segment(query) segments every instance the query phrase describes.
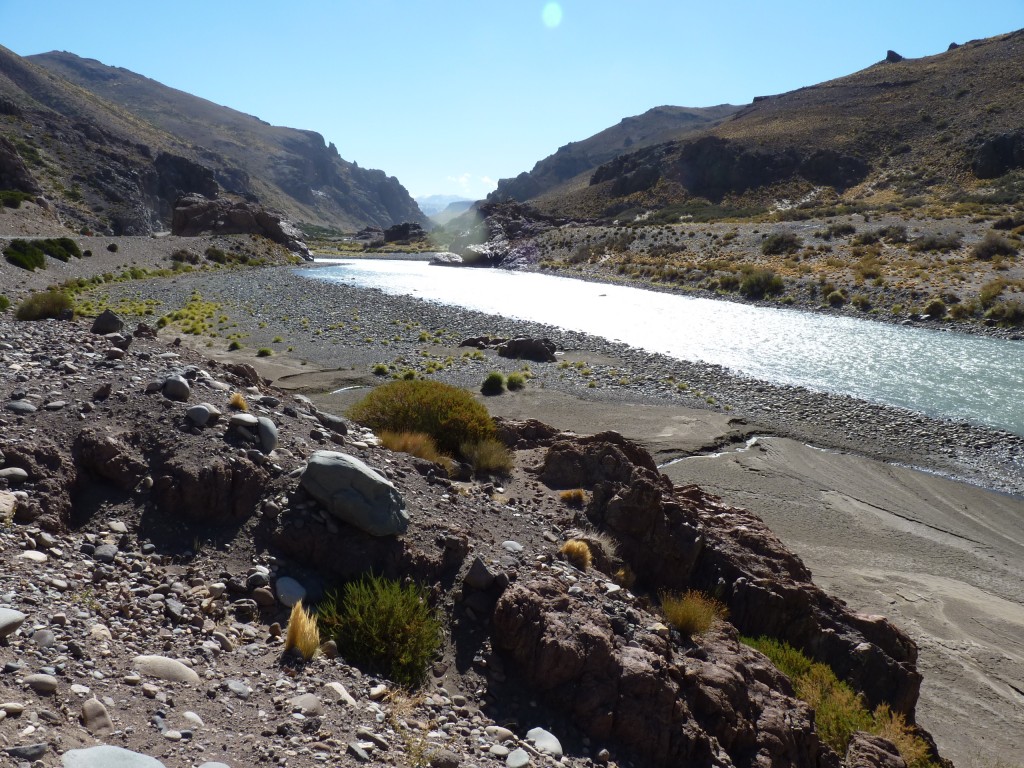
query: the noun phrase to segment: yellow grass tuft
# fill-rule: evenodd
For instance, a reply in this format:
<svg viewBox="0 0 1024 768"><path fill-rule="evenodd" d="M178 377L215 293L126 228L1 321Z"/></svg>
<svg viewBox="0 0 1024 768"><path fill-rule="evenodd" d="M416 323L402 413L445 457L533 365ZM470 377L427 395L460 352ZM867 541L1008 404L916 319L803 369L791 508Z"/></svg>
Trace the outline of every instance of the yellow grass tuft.
<svg viewBox="0 0 1024 768"><path fill-rule="evenodd" d="M578 508L583 507L586 500L585 490L577 488L561 492L559 496L560 500L567 505Z"/></svg>
<svg viewBox="0 0 1024 768"><path fill-rule="evenodd" d="M589 545L584 541L577 539L570 539L564 543L560 550L561 554L565 556L568 561L581 570L585 571L589 569L592 563L592 554Z"/></svg>
<svg viewBox="0 0 1024 768"><path fill-rule="evenodd" d="M440 452L434 439L428 434L421 432L384 430L377 435L382 446L392 451L406 453L441 465L449 471L453 463L450 457Z"/></svg>
<svg viewBox="0 0 1024 768"><path fill-rule="evenodd" d="M661 595L663 613L668 623L684 634L690 636L698 636L708 631L715 622L725 618L728 612L726 607L720 602L697 591L690 590L682 595L667 593Z"/></svg>
<svg viewBox="0 0 1024 768"><path fill-rule="evenodd" d="M242 411L248 411L249 407L247 402L242 394L238 392L234 392L230 395L229 402L229 407Z"/></svg>
<svg viewBox="0 0 1024 768"><path fill-rule="evenodd" d="M285 652L296 648L305 660L309 660L318 652L320 644L320 634L316 615L306 612L300 599L293 607L289 618L284 648Z"/></svg>

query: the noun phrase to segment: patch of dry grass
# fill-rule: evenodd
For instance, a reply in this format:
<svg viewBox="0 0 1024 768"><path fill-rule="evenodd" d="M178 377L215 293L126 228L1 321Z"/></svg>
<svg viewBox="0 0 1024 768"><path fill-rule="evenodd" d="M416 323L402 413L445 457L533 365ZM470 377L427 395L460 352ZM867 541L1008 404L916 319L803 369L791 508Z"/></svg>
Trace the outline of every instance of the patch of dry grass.
<svg viewBox="0 0 1024 768"><path fill-rule="evenodd" d="M447 470L452 467L452 459L439 450L435 441L431 436L421 432L400 432L385 430L378 434L381 445L392 451L406 453L433 462L442 466Z"/></svg>
<svg viewBox="0 0 1024 768"><path fill-rule="evenodd" d="M294 649L298 651L304 659L309 660L318 652L320 645L320 636L316 614L306 613L300 599L293 607L289 618L284 648L285 652Z"/></svg>
<svg viewBox="0 0 1024 768"><path fill-rule="evenodd" d="M663 593L661 597L663 615L668 623L684 634L690 636L698 636L708 631L716 621L725 619L728 613L726 606L719 601L695 590L689 590L683 594Z"/></svg>
<svg viewBox="0 0 1024 768"><path fill-rule="evenodd" d="M579 569L585 571L591 567L592 561L592 554L589 545L584 541L577 539L570 539L564 543L560 549L560 553L566 558L566 560Z"/></svg>

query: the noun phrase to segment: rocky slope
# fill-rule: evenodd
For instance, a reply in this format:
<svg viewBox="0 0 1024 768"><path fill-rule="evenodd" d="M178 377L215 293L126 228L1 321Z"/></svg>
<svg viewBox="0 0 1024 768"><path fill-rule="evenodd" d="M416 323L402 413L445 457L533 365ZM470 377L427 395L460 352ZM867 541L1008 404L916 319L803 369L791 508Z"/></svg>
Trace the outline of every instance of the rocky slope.
<svg viewBox="0 0 1024 768"><path fill-rule="evenodd" d="M611 432L584 439L533 423L504 422L500 433L515 452L516 468L510 476L452 482L433 464L378 448L373 434L316 408L308 399L274 390L250 366L215 364L150 331L58 321L19 323L2 316L0 511L9 522L0 532L5 578L0 600L1 740L10 759L52 765L100 765L111 756L98 743L157 757L163 765L356 764L366 761L434 765L594 763L827 766L841 760L819 740L812 709L793 698L791 684L764 657L738 642L737 631L781 637L830 665L875 704L884 700L912 718L919 684L913 642L883 619L855 614L811 584L809 573L754 516L689 487L672 487L644 450ZM368 570L427 584L445 619L447 640L424 689L412 696L328 653L305 665L282 653L281 625L298 594L314 603L325 590ZM411 521L402 533L375 537L336 517L299 482L308 461L320 449L346 452L385 475L404 500ZM731 619L703 637L687 638L663 625L653 602L659 589L712 590L729 606ZM560 543L573 536L590 542L596 566L581 571L558 555ZM566 506L559 491L583 487L588 502L582 510ZM855 752L883 755L886 749L858 739ZM626 568L637 582L625 589L613 575ZM248 414L230 407L235 391L248 400Z"/></svg>
<svg viewBox="0 0 1024 768"><path fill-rule="evenodd" d="M760 97L719 124L693 136L658 144L610 158L591 174L588 185L537 200L551 212L581 216L615 216L622 212L679 207L674 216L694 214L711 205L721 207L718 216L770 211L784 201L799 201L809 208L835 206L837 201L873 207L1018 200L1022 140L1020 128L1024 104L1019 97L1024 31L965 43L937 55L911 60L894 53L879 63L848 76L779 95Z"/></svg>
<svg viewBox="0 0 1024 768"><path fill-rule="evenodd" d="M52 53L25 59L0 46L0 188L45 195L65 219L89 230L138 235L167 227L175 200L184 193L199 193L209 197L226 194L259 201L297 222L353 230L368 225L385 226L404 221L426 221L414 202L396 178L346 161L315 132L272 126L252 117L167 87L136 74L64 53Z"/></svg>

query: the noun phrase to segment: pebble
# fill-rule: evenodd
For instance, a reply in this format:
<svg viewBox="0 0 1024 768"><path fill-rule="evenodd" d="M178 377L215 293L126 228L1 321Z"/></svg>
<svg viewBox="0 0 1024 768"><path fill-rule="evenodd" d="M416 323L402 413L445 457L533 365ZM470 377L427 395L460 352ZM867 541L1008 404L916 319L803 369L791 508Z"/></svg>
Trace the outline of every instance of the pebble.
<svg viewBox="0 0 1024 768"><path fill-rule="evenodd" d="M306 590L296 579L286 576L277 579L275 586L278 601L283 605L287 607L291 607L306 597Z"/></svg>
<svg viewBox="0 0 1024 768"><path fill-rule="evenodd" d="M526 738L533 742L537 749L556 758L560 758L563 753L562 747L558 739L550 732L542 728L537 727L527 731Z"/></svg>
<svg viewBox="0 0 1024 768"><path fill-rule="evenodd" d="M336 703L344 703L352 707L357 706L357 702L350 694L342 683L338 682L330 682L325 685L323 689L324 695L329 699Z"/></svg>
<svg viewBox="0 0 1024 768"><path fill-rule="evenodd" d="M132 664L141 674L163 680L193 684L198 684L200 680L199 675L192 669L179 661L158 655L142 655L134 658Z"/></svg>
<svg viewBox="0 0 1024 768"><path fill-rule="evenodd" d="M113 731L113 724L108 711L104 704L95 698L91 698L84 702L82 706L82 721L85 728L95 735L105 735Z"/></svg>
<svg viewBox="0 0 1024 768"><path fill-rule="evenodd" d="M236 680L227 680L224 686L233 694L240 699L245 700L253 693L252 688L245 684L244 682Z"/></svg>
<svg viewBox="0 0 1024 768"><path fill-rule="evenodd" d="M40 563L46 563L49 557L44 553L34 550L26 550L18 555L19 558L33 562Z"/></svg>
<svg viewBox="0 0 1024 768"><path fill-rule="evenodd" d="M323 703L315 694L307 693L295 697L289 700L289 705L294 712L296 710L305 715L315 716L323 713ZM361 734L357 730L357 736Z"/></svg>
<svg viewBox="0 0 1024 768"><path fill-rule="evenodd" d="M48 695L53 693L57 690L58 684L57 678L49 674L33 674L28 676L24 679L24 683L35 692L42 695Z"/></svg>
<svg viewBox="0 0 1024 768"><path fill-rule="evenodd" d="M509 540L502 543L502 548L511 553L516 554L523 552L524 548L522 544L518 543L519 542Z"/></svg>
<svg viewBox="0 0 1024 768"><path fill-rule="evenodd" d="M4 638L14 633L25 621L27 617L24 613L10 608L0 608L0 639Z"/></svg>
<svg viewBox="0 0 1024 768"><path fill-rule="evenodd" d="M388 691L386 684L379 684L376 686L372 687L369 694L369 698L374 701L378 701L384 698Z"/></svg>
<svg viewBox="0 0 1024 768"><path fill-rule="evenodd" d="M61 756L62 768L167 768L164 764L152 757L115 746L101 745L82 749L69 750Z"/></svg>
<svg viewBox="0 0 1024 768"><path fill-rule="evenodd" d="M523 748L517 748L510 753L509 753L506 759L506 764L507 768L524 768L531 763L529 754Z"/></svg>

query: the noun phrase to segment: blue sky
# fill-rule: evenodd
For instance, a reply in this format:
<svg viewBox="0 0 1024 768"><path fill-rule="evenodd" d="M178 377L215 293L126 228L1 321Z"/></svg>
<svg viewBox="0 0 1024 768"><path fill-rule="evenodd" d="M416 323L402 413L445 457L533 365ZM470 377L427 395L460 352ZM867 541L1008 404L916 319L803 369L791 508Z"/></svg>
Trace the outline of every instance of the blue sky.
<svg viewBox="0 0 1024 768"><path fill-rule="evenodd" d="M881 60L890 47L908 58L939 54L950 44L1024 28L1024 3L1019 0L938 0L727 2L573 0L484 2L465 0L288 0L177 0L165 4L123 0L0 0L0 43L21 55L61 49L127 69L274 123L318 131L336 144L343 158L396 175L413 195L443 193L483 196L498 178L516 175L567 142L583 139L629 116L663 104L694 106L747 103L756 95L778 93L848 74Z"/></svg>

